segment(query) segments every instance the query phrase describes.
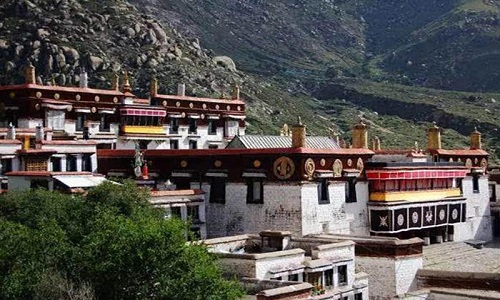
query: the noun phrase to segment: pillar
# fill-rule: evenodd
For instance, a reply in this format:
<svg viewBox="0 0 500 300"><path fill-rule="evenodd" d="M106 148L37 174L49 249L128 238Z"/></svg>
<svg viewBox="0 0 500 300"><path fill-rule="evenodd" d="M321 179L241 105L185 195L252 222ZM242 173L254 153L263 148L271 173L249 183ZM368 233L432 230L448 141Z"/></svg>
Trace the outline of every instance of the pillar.
<svg viewBox="0 0 500 300"><path fill-rule="evenodd" d="M474 132L471 133L470 138L470 148L471 150L475 150L482 149L481 133L475 128Z"/></svg>
<svg viewBox="0 0 500 300"><path fill-rule="evenodd" d="M428 149L435 150L441 149L441 136L440 129L434 122L433 126L430 127L428 131Z"/></svg>
<svg viewBox="0 0 500 300"><path fill-rule="evenodd" d="M292 148L302 148L306 147L306 126L302 124L300 116L298 119L298 123L292 126Z"/></svg>
<svg viewBox="0 0 500 300"><path fill-rule="evenodd" d="M361 120L358 124L354 125L353 130L353 134L352 141L353 139L352 148L359 149L368 149L368 136L367 125L362 121Z"/></svg>

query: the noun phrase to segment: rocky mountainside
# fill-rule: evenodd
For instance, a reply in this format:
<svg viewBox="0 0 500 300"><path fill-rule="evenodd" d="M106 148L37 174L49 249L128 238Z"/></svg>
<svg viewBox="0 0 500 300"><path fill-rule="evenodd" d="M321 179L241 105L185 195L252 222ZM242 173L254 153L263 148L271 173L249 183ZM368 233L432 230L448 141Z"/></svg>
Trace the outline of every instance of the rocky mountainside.
<svg viewBox="0 0 500 300"><path fill-rule="evenodd" d="M342 134L348 140L350 128L355 119L362 116L370 122L374 133L382 137L385 146L411 147L415 140L425 144L425 129L432 120L442 124L451 137L448 146L465 146L470 129L476 126L483 130L493 153L500 147L498 94L482 94L486 90L500 90L497 72L494 68L497 57L497 21L498 5L496 0L247 0L216 0L204 1L181 0L4 0L0 4L0 84L21 83L23 67L30 61L38 68L38 82L45 84L78 85L80 69L84 68L90 73L91 85L108 88L113 73L129 70L136 95L145 96L152 76L159 78L161 92L173 93L178 82L187 83L187 92L193 95L218 97L233 84L242 85L244 98L249 102L249 133L275 133L285 123L292 123L299 114L307 122L309 133L326 135L331 129ZM462 93L433 90L426 87L432 87L471 91Z"/></svg>
<svg viewBox="0 0 500 300"><path fill-rule="evenodd" d="M408 145L415 138L424 139L418 130L407 130L408 127L423 129L424 123L436 121L449 130L457 142L452 146L463 146L467 135L475 125L489 137L492 153L500 144L498 95L482 93L500 91L500 73L496 69L500 36L500 0L293 0L289 1L221 0L202 1L180 0L129 0L188 36L199 36L205 45L219 55L232 56L242 70L269 78L277 78L293 92L298 88L323 100L315 102L318 114L324 114L330 126L341 131L348 131L353 117L378 112L373 128L379 128L376 133L387 138L389 145ZM451 90L465 91L460 94ZM429 88L449 90L437 91ZM407 103L402 108L399 103Z"/></svg>
<svg viewBox="0 0 500 300"><path fill-rule="evenodd" d="M432 88L469 91L500 91L500 74L495 68L500 56L498 52L500 32L500 1L496 0L299 0L286 1L272 0L265 1L243 0L230 1L224 0L200 1L182 0L129 0L189 35L200 36L209 49L232 56L245 70L261 74L286 76L292 78L321 75L330 66L344 75L363 77L378 81L388 80L392 82L419 85Z"/></svg>
<svg viewBox="0 0 500 300"><path fill-rule="evenodd" d="M265 81L238 71L232 59L224 56L217 56L210 50L205 49L196 37L186 37L154 16L140 11L136 7L124 0L104 0L99 2L90 0L5 0L0 3L0 79L0 84L14 84L23 82L23 69L29 61L37 68L38 83L66 86L78 85L80 71L83 67L89 73L90 85L96 87L109 88L112 75L127 70L130 75L134 91L137 95L146 97L150 81L153 76L160 80L160 93L175 93L178 82L186 83L187 93L191 95L219 97L223 93L229 95L230 85L237 84L242 86L244 98L250 103L249 120L249 132L277 132L284 122L293 122L299 114L311 120L308 125L312 133L325 132L324 120L314 118L315 113L310 100L304 100L302 94L292 95L272 82Z"/></svg>

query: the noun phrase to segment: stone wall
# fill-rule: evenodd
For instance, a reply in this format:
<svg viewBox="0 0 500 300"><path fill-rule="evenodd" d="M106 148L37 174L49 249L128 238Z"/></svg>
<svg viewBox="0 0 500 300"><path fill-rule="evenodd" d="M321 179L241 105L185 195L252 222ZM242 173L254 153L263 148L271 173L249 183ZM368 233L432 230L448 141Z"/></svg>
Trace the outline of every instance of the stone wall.
<svg viewBox="0 0 500 300"><path fill-rule="evenodd" d="M479 180L479 193L475 193L473 190L473 178L469 176L462 180L462 188L463 194L467 199L466 223L456 224L454 226L454 241L462 241L470 239L475 239L489 241L492 239L492 228L490 208L489 197L488 179L487 176L481 176Z"/></svg>
<svg viewBox="0 0 500 300"><path fill-rule="evenodd" d="M247 204L246 199L247 187L245 183L228 183L226 187L226 204L209 203L210 185L205 183L201 188L206 192L207 232L208 237L214 237L227 236L248 233L256 233L265 230L271 230L290 231L297 235L301 235L301 216L300 203L301 187L298 185L274 183L264 183L264 197L263 204Z"/></svg>
<svg viewBox="0 0 500 300"><path fill-rule="evenodd" d="M397 258L383 257L370 257L356 256L356 270L364 272L370 275L369 279L370 285L369 289L370 299L392 299L397 295L405 294L410 291L416 289L417 285L416 276L418 270L423 267L423 262L422 255L416 255Z"/></svg>
<svg viewBox="0 0 500 300"><path fill-rule="evenodd" d="M347 221L345 207L345 182L332 182L329 186L329 204L319 204L318 197L318 186L316 182L308 183L303 183L301 193L302 215L302 235L316 234L320 234L324 232L328 232L340 234L349 234L349 224Z"/></svg>
<svg viewBox="0 0 500 300"><path fill-rule="evenodd" d="M345 204L346 217L350 225L350 234L364 236L370 236L370 229L368 209L367 205L369 200L369 191L368 186L369 186L367 181L359 181L356 185L357 202Z"/></svg>

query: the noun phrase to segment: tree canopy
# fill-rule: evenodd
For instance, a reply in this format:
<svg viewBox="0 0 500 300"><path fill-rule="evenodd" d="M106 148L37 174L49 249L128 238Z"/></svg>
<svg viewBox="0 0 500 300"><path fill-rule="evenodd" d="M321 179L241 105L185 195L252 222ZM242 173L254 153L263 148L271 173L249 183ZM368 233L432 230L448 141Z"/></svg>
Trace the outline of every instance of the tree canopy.
<svg viewBox="0 0 500 300"><path fill-rule="evenodd" d="M34 190L10 193L0 196L0 299L210 299L239 299L242 295L242 290L238 283L223 279L216 260L202 245L186 244L186 224L177 219L165 219L163 212L148 205L148 194L129 183L120 186L106 183L93 189L85 196L72 196L44 190Z"/></svg>

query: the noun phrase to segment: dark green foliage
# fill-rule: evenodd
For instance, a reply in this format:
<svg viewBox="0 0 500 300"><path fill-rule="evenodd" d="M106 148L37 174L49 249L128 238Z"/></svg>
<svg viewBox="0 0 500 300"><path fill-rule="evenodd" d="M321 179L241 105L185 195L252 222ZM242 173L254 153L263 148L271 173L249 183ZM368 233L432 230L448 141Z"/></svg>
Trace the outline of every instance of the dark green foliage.
<svg viewBox="0 0 500 300"><path fill-rule="evenodd" d="M90 191L87 197L65 195L41 190L11 193L0 197L0 299L204 299L237 299L243 294L237 283L223 279L216 261L202 246L186 244L186 225L177 219L165 219L162 212L147 205L147 193L126 182L123 186L104 184Z"/></svg>

